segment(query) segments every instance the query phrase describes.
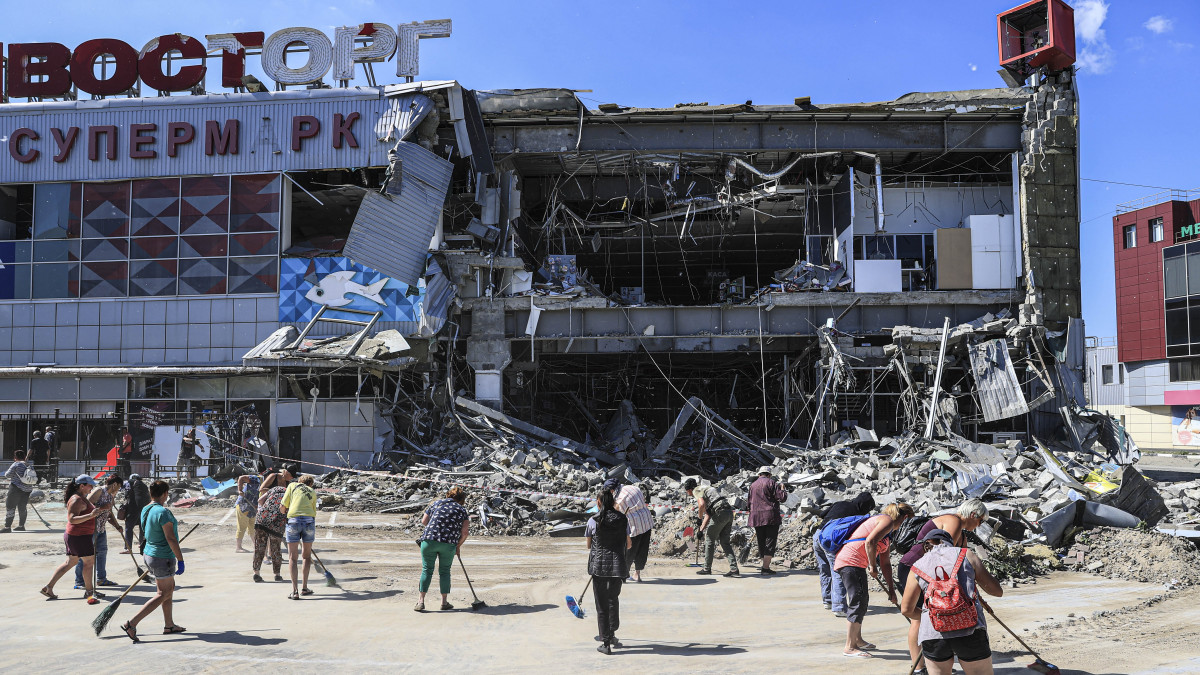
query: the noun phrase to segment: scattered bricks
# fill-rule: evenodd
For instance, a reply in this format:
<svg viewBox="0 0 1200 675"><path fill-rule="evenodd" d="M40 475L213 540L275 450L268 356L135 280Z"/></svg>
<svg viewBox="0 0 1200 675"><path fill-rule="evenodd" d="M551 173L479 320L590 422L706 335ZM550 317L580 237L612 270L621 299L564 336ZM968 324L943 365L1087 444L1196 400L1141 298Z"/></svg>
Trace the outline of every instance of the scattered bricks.
<svg viewBox="0 0 1200 675"><path fill-rule="evenodd" d="M1037 499L1041 494L1041 489L1037 487L1032 487L1028 488L1024 488L1013 491L1012 496L1016 498L1031 499Z"/></svg>
<svg viewBox="0 0 1200 675"><path fill-rule="evenodd" d="M1035 482L1037 486L1044 489L1055 483L1057 479L1048 471L1043 471L1038 476Z"/></svg>
<svg viewBox="0 0 1200 675"><path fill-rule="evenodd" d="M866 462L858 464L854 467L856 471L865 477L869 480L875 480L879 475L878 469Z"/></svg>
<svg viewBox="0 0 1200 675"><path fill-rule="evenodd" d="M1099 570L1104 567L1104 562L1099 560L1091 562L1087 565L1085 569L1090 572L1095 572Z"/></svg>
<svg viewBox="0 0 1200 675"><path fill-rule="evenodd" d="M1018 471L1021 471L1036 468L1037 462L1030 458L1022 455L1013 461L1013 468Z"/></svg>

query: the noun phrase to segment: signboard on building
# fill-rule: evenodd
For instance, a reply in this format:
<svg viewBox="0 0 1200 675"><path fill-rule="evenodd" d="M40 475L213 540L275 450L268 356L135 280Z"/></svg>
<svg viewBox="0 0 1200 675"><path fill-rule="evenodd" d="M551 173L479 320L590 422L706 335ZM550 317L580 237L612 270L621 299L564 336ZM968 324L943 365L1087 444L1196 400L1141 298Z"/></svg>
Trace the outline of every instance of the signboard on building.
<svg viewBox="0 0 1200 675"><path fill-rule="evenodd" d="M1177 406L1171 406L1172 422L1172 445L1179 446L1200 447L1200 406Z"/></svg>
<svg viewBox="0 0 1200 675"><path fill-rule="evenodd" d="M215 175L386 166L389 144L379 142L374 126L386 112L390 102L375 89L322 89L274 93L270 95L234 94L148 99L111 99L103 101L48 103L40 106L36 116L19 106L0 106L0 183L25 183L108 180L166 176Z"/></svg>
<svg viewBox="0 0 1200 675"><path fill-rule="evenodd" d="M152 37L140 50L121 40L106 38L88 40L71 49L61 43L49 42L8 44L4 79L8 87L0 88L11 99L77 98L74 90L97 97L137 94L139 83L160 92L204 92L209 58L218 58L221 63L220 85L227 88L245 88L251 91L268 90L246 70L246 56L251 53L258 54L262 72L277 85L307 85L321 83L327 74L344 84L355 78L356 66L396 59L396 75L412 82L419 72L419 39L450 37L452 25L449 19L395 25L373 22L336 28L333 40L317 28L291 27L278 30L269 36L257 31L205 35L205 41L180 33Z"/></svg>

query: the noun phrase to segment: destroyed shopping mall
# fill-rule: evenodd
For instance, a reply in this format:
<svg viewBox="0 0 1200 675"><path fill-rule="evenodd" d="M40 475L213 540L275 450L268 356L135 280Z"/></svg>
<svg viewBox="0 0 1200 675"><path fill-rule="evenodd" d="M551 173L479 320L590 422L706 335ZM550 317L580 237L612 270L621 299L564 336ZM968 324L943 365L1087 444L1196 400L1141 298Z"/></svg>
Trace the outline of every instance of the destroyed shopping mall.
<svg viewBox="0 0 1200 675"><path fill-rule="evenodd" d="M678 502L680 479L693 475L743 495L747 477L767 463L794 489L786 511L814 513L840 490L863 487L936 513L971 495L1000 500L1001 532L1020 540L1035 520L1050 539L1083 511L1098 524L1158 523L1170 511L1195 510L1194 489L1161 496L1133 467L1139 451L1118 422L1087 407L1080 297L1077 85L1069 67L1013 88L908 94L875 104L681 102L672 108L590 107L568 89L471 90L455 81L246 93L2 104L0 130L13 138L0 180L0 332L0 406L4 455L24 446L34 428L56 427L55 462L62 477L104 464L123 426L133 435L135 470L171 477L186 430L200 428L201 473L228 479L228 468L301 460L306 471L375 470L531 493L529 499L500 492L483 507L514 531L544 531L552 513L616 473L642 480L655 504ZM325 502L407 510L417 488L374 487L345 473L324 480L343 489Z"/></svg>

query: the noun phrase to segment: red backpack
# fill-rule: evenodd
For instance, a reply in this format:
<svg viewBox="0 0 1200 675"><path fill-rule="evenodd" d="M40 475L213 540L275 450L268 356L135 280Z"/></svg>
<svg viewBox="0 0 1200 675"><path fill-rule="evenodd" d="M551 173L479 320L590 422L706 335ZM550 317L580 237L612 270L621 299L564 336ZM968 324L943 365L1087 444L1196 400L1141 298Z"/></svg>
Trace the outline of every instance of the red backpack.
<svg viewBox="0 0 1200 675"><path fill-rule="evenodd" d="M936 568L934 578L931 578L914 566L911 570L927 583L924 595L925 603L933 630L943 633L974 628L978 623L978 614L974 600L965 594L957 578L968 549L962 548L952 569L948 574L941 565Z"/></svg>

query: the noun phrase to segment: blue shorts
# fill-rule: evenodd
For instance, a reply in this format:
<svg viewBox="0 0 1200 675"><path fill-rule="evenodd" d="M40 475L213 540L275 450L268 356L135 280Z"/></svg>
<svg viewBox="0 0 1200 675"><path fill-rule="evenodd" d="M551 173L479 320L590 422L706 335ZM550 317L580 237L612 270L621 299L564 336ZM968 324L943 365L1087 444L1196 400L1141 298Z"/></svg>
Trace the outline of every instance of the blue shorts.
<svg viewBox="0 0 1200 675"><path fill-rule="evenodd" d="M284 538L286 543L313 543L315 540L315 517L299 516L288 519Z"/></svg>

